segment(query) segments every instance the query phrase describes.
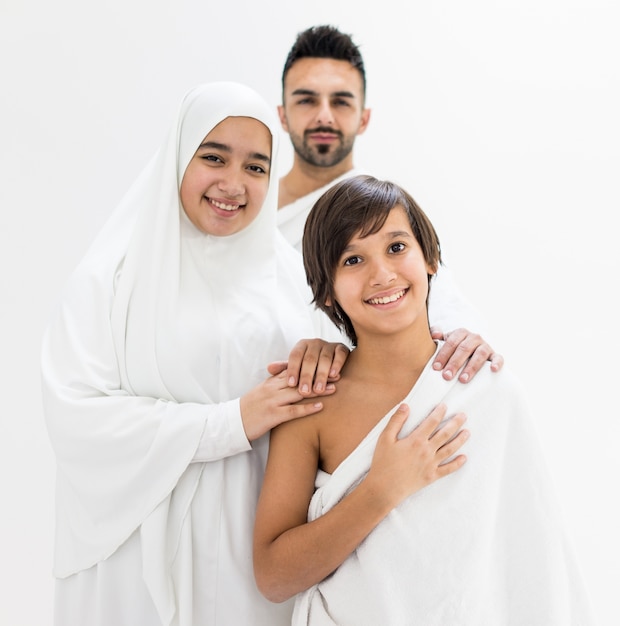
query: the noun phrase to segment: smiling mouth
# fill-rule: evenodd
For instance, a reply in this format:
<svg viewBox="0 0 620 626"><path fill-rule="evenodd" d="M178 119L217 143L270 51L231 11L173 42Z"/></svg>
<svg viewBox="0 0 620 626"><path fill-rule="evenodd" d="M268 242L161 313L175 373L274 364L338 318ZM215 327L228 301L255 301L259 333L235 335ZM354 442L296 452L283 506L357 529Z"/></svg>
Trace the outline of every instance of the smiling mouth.
<svg viewBox="0 0 620 626"><path fill-rule="evenodd" d="M228 204L208 198L211 204L212 204L217 208L222 210L231 212L239 209L245 205L235 204Z"/></svg>
<svg viewBox="0 0 620 626"><path fill-rule="evenodd" d="M403 289L391 295L377 298L373 298L366 300L367 303L372 304L388 304L396 301L402 298L406 293L409 289Z"/></svg>

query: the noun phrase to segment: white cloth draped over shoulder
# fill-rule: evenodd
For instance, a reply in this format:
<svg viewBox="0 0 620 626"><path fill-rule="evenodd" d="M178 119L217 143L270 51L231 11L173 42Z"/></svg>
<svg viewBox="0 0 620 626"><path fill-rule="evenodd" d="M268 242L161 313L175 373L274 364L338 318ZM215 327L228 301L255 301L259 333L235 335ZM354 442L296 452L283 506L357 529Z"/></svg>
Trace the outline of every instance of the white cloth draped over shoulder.
<svg viewBox="0 0 620 626"><path fill-rule="evenodd" d="M472 434L462 450L469 458L462 468L408 498L385 518L356 550L333 574L297 597L293 622L294 626L375 626L380 623L398 626L592 626L589 601L566 534L538 436L519 384L505 367L498 374L485 367L468 385L445 380L428 366L405 400L412 411L402 433L410 432L438 403L445 402L450 416L462 411L468 415L466 427ZM329 510L364 477L369 468L378 437L393 411L386 415L332 475L318 472L317 487L309 508L308 520L314 520Z"/></svg>
<svg viewBox="0 0 620 626"><path fill-rule="evenodd" d="M336 332L314 309L297 253L284 240L276 228L278 123L269 106L252 89L233 83L223 82L200 86L187 93L165 142L121 202L69 280L46 332L42 355L42 380L45 416L57 461L56 537L54 575L58 577L56 619L58 625L192 626L199 623L272 625L289 623L290 607L270 604L256 591L251 558L254 509L260 487L267 446L266 437L250 445L243 430L238 399L267 376L266 365L273 360L286 359L292 346L301 338ZM211 237L197 230L185 215L179 200L179 185L186 167L203 138L220 122L230 116L248 116L265 123L272 135L272 166L267 197L259 215L245 230L227 237Z"/></svg>
<svg viewBox="0 0 620 626"><path fill-rule="evenodd" d="M492 341L484 318L464 295L457 284L448 264L444 264L438 270L432 282L428 308L430 326L436 326L444 332L452 331L458 328L464 328L482 335L488 343ZM288 242L301 254L304 228L308 214L318 199L331 187L347 179L367 172L355 168L335 179L330 183L280 208L277 212L277 221L278 227Z"/></svg>
<svg viewBox="0 0 620 626"><path fill-rule="evenodd" d="M277 224L280 231L291 245L301 253L304 228L308 214L318 199L333 186L351 177L365 173L358 169L354 168L333 180L328 184L321 187L287 205L280 207L277 212Z"/></svg>

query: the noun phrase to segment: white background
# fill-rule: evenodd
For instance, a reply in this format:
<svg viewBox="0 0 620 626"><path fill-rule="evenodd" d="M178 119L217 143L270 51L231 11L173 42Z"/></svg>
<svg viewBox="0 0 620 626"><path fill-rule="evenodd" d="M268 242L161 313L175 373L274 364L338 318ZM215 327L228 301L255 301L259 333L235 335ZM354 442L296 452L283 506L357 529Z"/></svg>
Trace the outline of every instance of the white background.
<svg viewBox="0 0 620 626"><path fill-rule="evenodd" d="M313 24L331 23L354 35L364 54L369 80L368 103L374 111L368 132L358 141L357 164L404 184L436 223L448 262L462 289L489 321L491 341L529 389L575 546L602 626L620 625L619 414L612 391L618 380L618 251L616 219L619 207L620 138L619 15L613 0L492 0L382 1L368 8L358 0L317 0L298 6L290 2L163 0L0 0L0 269L1 273L0 366L2 413L0 421L0 625L46 626L51 623L54 464L41 411L38 362L42 328L61 286L120 197L158 145L184 92L198 82L231 78L251 84L275 106L280 102L280 72L296 33ZM283 151L283 168L290 162L290 151Z"/></svg>

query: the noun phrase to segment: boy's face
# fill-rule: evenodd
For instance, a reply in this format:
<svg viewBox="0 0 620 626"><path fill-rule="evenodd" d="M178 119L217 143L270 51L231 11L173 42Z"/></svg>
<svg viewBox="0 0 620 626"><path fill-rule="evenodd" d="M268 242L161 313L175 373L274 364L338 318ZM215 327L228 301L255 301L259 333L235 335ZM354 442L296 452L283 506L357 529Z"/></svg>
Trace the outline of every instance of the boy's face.
<svg viewBox="0 0 620 626"><path fill-rule="evenodd" d="M398 205L391 210L382 228L377 232L363 238L355 236L345 249L337 265L334 277L334 294L336 300L352 322L359 340L364 333L381 334L391 334L409 327L413 324L422 324L428 329L428 320L426 304L428 292L428 275L435 272L426 263L422 250L413 233L405 209Z"/></svg>
<svg viewBox="0 0 620 626"><path fill-rule="evenodd" d="M302 58L293 64L286 75L283 94L284 102L278 109L282 126L289 134L296 153L309 164L320 167L331 167L337 165L350 155L356 136L365 132L370 116L370 110L364 108L364 99L362 78L358 70L347 61L318 58Z"/></svg>

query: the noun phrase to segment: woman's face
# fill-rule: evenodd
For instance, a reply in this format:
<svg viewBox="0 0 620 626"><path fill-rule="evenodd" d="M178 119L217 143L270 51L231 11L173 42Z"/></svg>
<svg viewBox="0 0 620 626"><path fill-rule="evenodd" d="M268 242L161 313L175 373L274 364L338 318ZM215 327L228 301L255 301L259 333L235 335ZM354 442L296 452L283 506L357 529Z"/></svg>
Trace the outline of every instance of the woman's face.
<svg viewBox="0 0 620 626"><path fill-rule="evenodd" d="M240 231L248 226L260 212L268 190L271 158L271 134L267 127L256 119L247 117L228 117L218 124L204 139L185 170L180 190L181 201L186 214L193 224L204 233L216 236L227 236Z"/></svg>

